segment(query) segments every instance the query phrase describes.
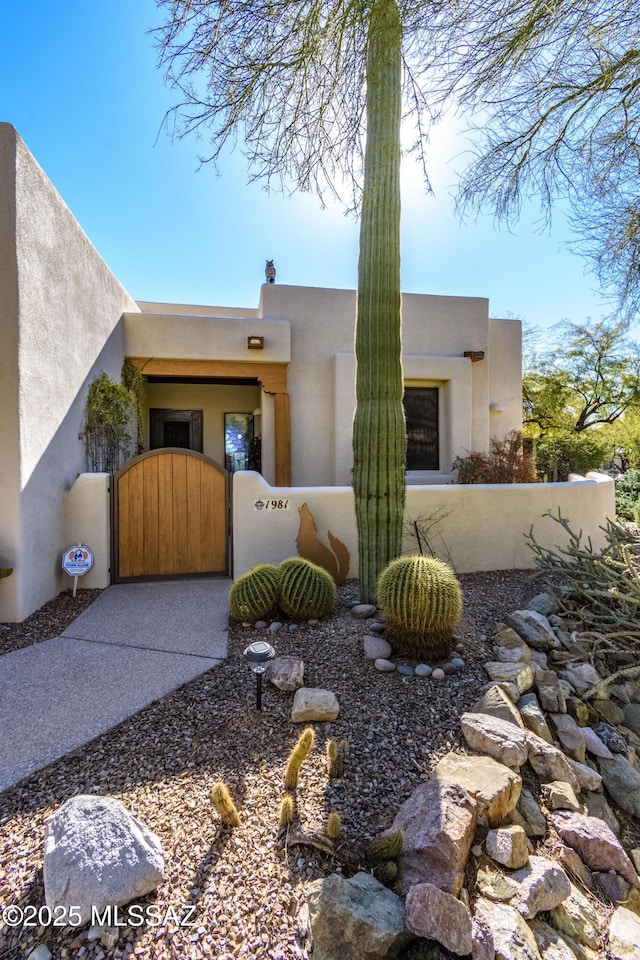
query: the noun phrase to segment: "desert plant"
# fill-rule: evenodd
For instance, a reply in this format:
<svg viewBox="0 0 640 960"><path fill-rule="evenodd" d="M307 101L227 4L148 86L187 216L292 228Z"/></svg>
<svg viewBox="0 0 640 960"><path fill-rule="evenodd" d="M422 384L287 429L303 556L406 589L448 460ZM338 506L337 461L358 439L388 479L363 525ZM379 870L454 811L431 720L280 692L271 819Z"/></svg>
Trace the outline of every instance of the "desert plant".
<svg viewBox="0 0 640 960"><path fill-rule="evenodd" d="M485 483L531 483L536 481L536 473L531 456L523 450L523 439L520 431L512 430L501 439L495 438L491 440L489 453L470 452L465 456L458 456L454 459L451 470L458 472L456 482L462 484Z"/></svg>
<svg viewBox="0 0 640 960"><path fill-rule="evenodd" d="M616 515L619 520L629 520L636 519L635 512L640 501L640 470L634 469L629 470L615 481L615 493Z"/></svg>
<svg viewBox="0 0 640 960"><path fill-rule="evenodd" d="M381 883L388 886L394 882L398 874L398 867L394 860L388 860L376 864L373 870L374 877Z"/></svg>
<svg viewBox="0 0 640 960"><path fill-rule="evenodd" d="M0 579L7 577L11 575L13 571L13 568L5 567L0 567Z"/></svg>
<svg viewBox="0 0 640 960"><path fill-rule="evenodd" d="M381 575L378 582L378 604L385 614L387 627L385 636L396 650L410 656L425 657L435 660L445 659L450 653L453 641L453 631L459 620L462 612L462 593L460 585L450 566L436 559L422 556L399 557L391 562Z"/></svg>
<svg viewBox="0 0 640 960"><path fill-rule="evenodd" d="M339 744L333 740L328 740L325 748L328 766L328 772L330 779L335 779L341 776L344 772L345 761L348 751L348 744L345 738Z"/></svg>
<svg viewBox="0 0 640 960"><path fill-rule="evenodd" d="M211 798L214 805L224 824L233 827L239 826L240 821L238 812L234 803L226 786L223 782L219 781L211 788Z"/></svg>
<svg viewBox="0 0 640 960"><path fill-rule="evenodd" d="M370 863L375 864L385 861L394 860L398 858L402 852L404 845L404 833L400 828L393 831L376 837L369 843L367 850L367 858Z"/></svg>
<svg viewBox="0 0 640 960"><path fill-rule="evenodd" d="M91 385L87 396L85 426L80 436L84 442L92 471L112 473L116 472L129 456L132 444L132 421L136 407L136 396L123 384L112 380L103 372Z"/></svg>
<svg viewBox="0 0 640 960"><path fill-rule="evenodd" d="M335 604L336 588L335 582L327 571L303 558L293 557L282 562L278 569L279 591L279 603L283 613L294 620L320 619L328 615L333 609Z"/></svg>
<svg viewBox="0 0 640 960"><path fill-rule="evenodd" d="M342 830L342 822L339 813L333 811L329 813L325 829L326 835L331 839L336 839L340 834Z"/></svg>
<svg viewBox="0 0 640 960"><path fill-rule="evenodd" d="M288 827L293 821L295 813L295 805L293 797L289 794L285 794L281 799L279 811L279 825L281 828Z"/></svg>
<svg viewBox="0 0 640 960"><path fill-rule="evenodd" d="M314 745L315 739L313 728L308 727L301 734L290 755L284 778L284 783L287 790L295 790L297 786L300 767L310 752Z"/></svg>
<svg viewBox="0 0 640 960"><path fill-rule="evenodd" d="M566 481L570 473L584 474L599 467L607 457L607 449L593 437L584 432L553 435L538 439L536 446L536 467L539 475L550 481Z"/></svg>
<svg viewBox="0 0 640 960"><path fill-rule="evenodd" d="M238 621L256 621L270 616L277 609L279 590L279 577L277 568L269 564L261 564L244 574L238 577L232 586L229 595L229 604L231 616Z"/></svg>

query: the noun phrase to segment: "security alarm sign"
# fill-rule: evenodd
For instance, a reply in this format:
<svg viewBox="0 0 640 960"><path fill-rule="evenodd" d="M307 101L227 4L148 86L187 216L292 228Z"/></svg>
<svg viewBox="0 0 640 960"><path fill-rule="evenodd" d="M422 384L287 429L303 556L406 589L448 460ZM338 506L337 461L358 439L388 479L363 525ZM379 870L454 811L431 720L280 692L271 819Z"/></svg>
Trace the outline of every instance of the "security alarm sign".
<svg viewBox="0 0 640 960"><path fill-rule="evenodd" d="M67 574L75 577L84 575L93 566L94 560L93 553L86 546L78 545L67 549L63 555L62 560L62 567Z"/></svg>

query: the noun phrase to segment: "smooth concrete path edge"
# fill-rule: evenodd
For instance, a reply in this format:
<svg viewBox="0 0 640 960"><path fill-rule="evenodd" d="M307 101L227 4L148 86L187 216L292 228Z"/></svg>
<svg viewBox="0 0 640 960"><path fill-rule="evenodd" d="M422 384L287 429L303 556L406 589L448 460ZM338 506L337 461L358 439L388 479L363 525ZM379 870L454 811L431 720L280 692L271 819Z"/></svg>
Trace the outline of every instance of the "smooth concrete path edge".
<svg viewBox="0 0 640 960"><path fill-rule="evenodd" d="M218 665L226 658L227 644L229 579L119 585L107 588L60 636L13 652L0 657L0 792L114 727L148 705Z"/></svg>

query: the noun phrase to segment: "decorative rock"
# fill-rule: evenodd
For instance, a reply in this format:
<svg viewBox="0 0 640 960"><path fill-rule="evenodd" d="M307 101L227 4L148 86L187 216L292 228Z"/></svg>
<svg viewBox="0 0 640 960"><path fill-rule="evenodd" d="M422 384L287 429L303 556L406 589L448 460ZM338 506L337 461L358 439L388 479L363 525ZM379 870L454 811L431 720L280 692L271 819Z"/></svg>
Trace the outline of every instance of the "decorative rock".
<svg viewBox="0 0 640 960"><path fill-rule="evenodd" d="M502 663L498 661L490 661L484 664L484 668L492 680L500 682L505 682L514 684L521 695L532 687L533 683L533 674L530 665L525 663Z"/></svg>
<svg viewBox="0 0 640 960"><path fill-rule="evenodd" d="M488 757L480 756L463 756L450 751L439 761L434 770L432 776L451 781L457 784L478 802L478 819L485 820L492 826L499 824L515 807L519 797L522 785L521 777L507 767Z"/></svg>
<svg viewBox="0 0 640 960"><path fill-rule="evenodd" d="M630 703L625 705L623 709L625 726L632 730L636 734L640 733L640 703Z"/></svg>
<svg viewBox="0 0 640 960"><path fill-rule="evenodd" d="M561 811L551 815L554 825L561 839L576 851L587 866L594 870L603 871L612 870L618 873L631 883L635 883L637 879L635 870L628 856L611 830L602 820L575 812Z"/></svg>
<svg viewBox="0 0 640 960"><path fill-rule="evenodd" d="M258 629L266 629L268 625L266 621L264 620L260 620L256 621L255 626Z"/></svg>
<svg viewBox="0 0 640 960"><path fill-rule="evenodd" d="M577 852L565 844L561 842L554 846L554 853L565 870L567 872L581 883L584 888L592 892L594 891L595 887L594 879L590 871L583 862Z"/></svg>
<svg viewBox="0 0 640 960"><path fill-rule="evenodd" d="M510 875L509 882L516 884L516 894L511 903L526 919L533 919L538 913L550 910L562 903L569 895L571 891L570 881L562 868L555 862L539 856L531 856L528 865Z"/></svg>
<svg viewBox="0 0 640 960"><path fill-rule="evenodd" d="M387 659L383 658L379 658L374 661L374 667L379 671L385 673L395 672L396 668L395 663Z"/></svg>
<svg viewBox="0 0 640 960"><path fill-rule="evenodd" d="M555 930L542 920L534 919L529 925L532 931L542 958L542 960L577 960L575 952L571 948L563 937Z"/></svg>
<svg viewBox="0 0 640 960"><path fill-rule="evenodd" d="M591 727L586 726L581 728L585 742L586 750L593 755L602 758L610 759L614 756L611 751L597 734ZM626 751L626 743L625 748Z"/></svg>
<svg viewBox="0 0 640 960"><path fill-rule="evenodd" d="M158 837L129 813L120 801L109 797L79 795L67 800L47 821L45 827L44 872L45 901L48 907L77 907L82 925L90 921L93 907L102 909L108 905L123 905L154 890L162 880L164 867L162 848Z"/></svg>
<svg viewBox="0 0 640 960"><path fill-rule="evenodd" d="M576 761L570 758L567 758L578 782L579 788L582 792L584 790L595 791L601 788L602 782L602 778L598 772L588 765Z"/></svg>
<svg viewBox="0 0 640 960"><path fill-rule="evenodd" d="M453 667L458 671L465 666L465 661L460 657L451 657L449 664Z"/></svg>
<svg viewBox="0 0 640 960"><path fill-rule="evenodd" d="M400 898L376 880L372 875L362 872L349 879L334 874L307 885L310 924L314 947L314 960L360 960L364 956L377 960L394 955L414 937L406 930L404 907Z"/></svg>
<svg viewBox="0 0 640 960"><path fill-rule="evenodd" d="M499 685L492 685L474 705L471 712L495 717L504 721L511 723L521 729L524 729L524 723L519 711L514 705L513 701L504 691Z"/></svg>
<svg viewBox="0 0 640 960"><path fill-rule="evenodd" d="M430 779L419 785L400 807L391 829L402 829L404 834L403 850L398 860L400 888L404 894L415 884L429 882L454 896L458 895L463 884L464 872L477 821L477 803L460 786L444 778L432 775Z"/></svg>
<svg viewBox="0 0 640 960"><path fill-rule="evenodd" d="M440 668L435 668L432 672L431 677L435 680L441 680L445 679L445 675L444 671Z"/></svg>
<svg viewBox="0 0 640 960"><path fill-rule="evenodd" d="M298 689L303 686L304 663L300 658L292 656L278 656L269 665L267 672L268 679L279 689L285 691L293 691Z"/></svg>
<svg viewBox="0 0 640 960"><path fill-rule="evenodd" d="M396 668L398 674L405 676L415 676L415 669L412 665L408 664L399 664Z"/></svg>
<svg viewBox="0 0 640 960"><path fill-rule="evenodd" d="M551 911L551 923L554 928L579 943L597 950L601 945L600 920L595 909L583 894L571 882L571 890L569 896L559 905Z"/></svg>
<svg viewBox="0 0 640 960"><path fill-rule="evenodd" d="M526 834L522 827L516 826L508 826L490 830L487 835L485 848L487 855L497 862L511 869L517 869L526 865L529 859Z"/></svg>
<svg viewBox="0 0 640 960"><path fill-rule="evenodd" d="M595 886L601 898L616 903L626 902L628 907L628 899L630 888L630 884L616 873L610 872L594 872L593 877L595 882Z"/></svg>
<svg viewBox="0 0 640 960"><path fill-rule="evenodd" d="M513 899L516 893L515 885L502 872L486 868L482 868L478 870L476 881L476 890L480 895L489 899L495 902L503 902L508 903Z"/></svg>
<svg viewBox="0 0 640 960"><path fill-rule="evenodd" d="M479 898L475 905L475 917L483 920L492 932L495 950L495 956L501 960L541 960L534 936L527 924L515 909L504 904L492 902L484 898Z"/></svg>
<svg viewBox="0 0 640 960"><path fill-rule="evenodd" d="M507 628L498 632L495 639L496 645L493 649L497 651L497 660L504 662L531 662L531 649L514 630Z"/></svg>
<svg viewBox="0 0 640 960"><path fill-rule="evenodd" d="M460 669L450 662L446 662L448 663L443 664L442 669L444 673L448 676L455 674Z"/></svg>
<svg viewBox="0 0 640 960"><path fill-rule="evenodd" d="M275 632L279 631L282 627L283 626L282 622L278 621L275 621L271 622L268 628L270 632Z"/></svg>
<svg viewBox="0 0 640 960"><path fill-rule="evenodd" d="M517 610L505 618L505 622L514 629L525 642L536 649L545 651L559 647L559 642L556 637L547 618L534 610Z"/></svg>
<svg viewBox="0 0 640 960"><path fill-rule="evenodd" d="M525 606L525 609L534 611L548 618L552 615L557 613L560 608L559 601L553 594L547 592L543 592L533 597Z"/></svg>
<svg viewBox="0 0 640 960"><path fill-rule="evenodd" d="M525 727L549 743L552 743L552 737L544 714L541 709L535 693L530 692L523 695L517 702L517 706L522 718Z"/></svg>
<svg viewBox="0 0 640 960"><path fill-rule="evenodd" d="M593 731L609 750L613 754L626 753L627 747L627 743L625 739L614 727L603 721L594 724ZM611 759L610 756L605 759Z"/></svg>
<svg viewBox="0 0 640 960"><path fill-rule="evenodd" d="M591 706L578 698L574 696L566 697L566 711L576 722L581 729L585 729L591 721L595 722L597 719L597 715Z"/></svg>
<svg viewBox="0 0 640 960"><path fill-rule="evenodd" d="M561 781L553 781L542 786L542 792L548 807L552 810L561 810L580 811L580 805L572 788L568 783Z"/></svg>
<svg viewBox="0 0 640 960"><path fill-rule="evenodd" d="M287 630L290 632L295 632L297 631L299 627L297 623L295 622L289 622L287 625Z"/></svg>
<svg viewBox="0 0 640 960"><path fill-rule="evenodd" d="M623 710L610 700L604 699L592 699L592 705L602 719L608 723L616 726L624 723L625 717Z"/></svg>
<svg viewBox="0 0 640 960"><path fill-rule="evenodd" d="M566 713L566 704L565 699L557 674L552 670L546 670L536 678L536 687L543 709L551 712L562 713Z"/></svg>
<svg viewBox="0 0 640 960"><path fill-rule="evenodd" d="M602 792L586 792L583 794L586 810L586 814L591 817L596 817L604 821L613 833L619 837L620 833L620 824L618 820Z"/></svg>
<svg viewBox="0 0 640 960"><path fill-rule="evenodd" d="M614 912L609 925L608 943L609 955L617 960L636 960L640 954L640 918L629 910L620 906Z"/></svg>
<svg viewBox="0 0 640 960"><path fill-rule="evenodd" d="M640 773L631 765L627 759L620 754L616 754L612 759L598 759L598 770L603 778L605 786L612 798L622 809L636 817L640 817Z"/></svg>
<svg viewBox="0 0 640 960"><path fill-rule="evenodd" d="M350 608L350 615L357 619L367 619L373 616L377 611L377 607L371 604L358 603Z"/></svg>
<svg viewBox="0 0 640 960"><path fill-rule="evenodd" d="M371 632L379 634L384 632L386 628L386 624L377 620L372 622L368 627Z"/></svg>
<svg viewBox="0 0 640 960"><path fill-rule="evenodd" d="M52 960L52 955L46 944L40 944L33 949L28 955L27 960Z"/></svg>
<svg viewBox="0 0 640 960"><path fill-rule="evenodd" d="M577 792L579 788L577 779L567 759L562 752L528 730L527 739L529 750L529 762L542 781L547 782L558 780L566 781Z"/></svg>
<svg viewBox="0 0 640 960"><path fill-rule="evenodd" d="M568 681L576 692L580 695L584 695L587 691L601 683L602 679L598 673L592 665L588 663L579 663L575 664L567 664L561 672L560 676Z"/></svg>
<svg viewBox="0 0 640 960"><path fill-rule="evenodd" d="M640 873L640 848L635 848L631 850L630 849L629 854L631 859L637 872Z"/></svg>
<svg viewBox="0 0 640 960"><path fill-rule="evenodd" d="M472 921L472 960L495 960L496 953L493 935L490 926L484 918L480 916L475 916Z"/></svg>
<svg viewBox="0 0 640 960"><path fill-rule="evenodd" d="M363 639L364 654L366 659L373 660L383 658L388 659L392 652L392 648L390 644L381 637L377 636L365 635Z"/></svg>
<svg viewBox="0 0 640 960"><path fill-rule="evenodd" d="M467 745L472 749L490 756L509 767L519 767L527 761L528 749L525 732L511 723L479 713L463 713L460 719L460 726Z"/></svg>
<svg viewBox="0 0 640 960"><path fill-rule="evenodd" d="M554 713L551 717L559 741L564 753L569 757L581 763L585 761L585 739L580 729L572 717L564 713Z"/></svg>
<svg viewBox="0 0 640 960"><path fill-rule="evenodd" d="M430 883L422 883L410 887L405 903L407 928L413 933L420 937L436 941L450 951L460 956L470 954L472 949L472 919L469 910L461 901Z"/></svg>
<svg viewBox="0 0 640 960"><path fill-rule="evenodd" d="M494 636L494 642L496 646L507 648L520 648L528 646L522 638L513 628L508 626L504 623L497 623Z"/></svg>
<svg viewBox="0 0 640 960"><path fill-rule="evenodd" d="M416 666L415 670L415 674L420 677L428 677L433 673L432 669L429 665L420 663Z"/></svg>
<svg viewBox="0 0 640 960"><path fill-rule="evenodd" d="M335 719L339 713L339 706L336 696L330 691L318 688L311 688L301 687L295 692L291 716L292 722L324 721Z"/></svg>
<svg viewBox="0 0 640 960"><path fill-rule="evenodd" d="M517 805L517 809L523 817L530 828L528 832L533 836L545 837L547 829L546 821L531 791L527 788L523 787Z"/></svg>

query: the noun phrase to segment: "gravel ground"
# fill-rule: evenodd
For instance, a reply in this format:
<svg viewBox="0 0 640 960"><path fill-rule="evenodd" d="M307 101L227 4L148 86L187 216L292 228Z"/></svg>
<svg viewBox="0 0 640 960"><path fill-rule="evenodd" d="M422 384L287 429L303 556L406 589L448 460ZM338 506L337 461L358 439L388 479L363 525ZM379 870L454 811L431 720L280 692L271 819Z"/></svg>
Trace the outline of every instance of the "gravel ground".
<svg viewBox="0 0 640 960"><path fill-rule="evenodd" d="M0 957L4 960L26 957L35 944L46 943L55 958L192 958L292 960L309 956L304 883L338 870L353 873L334 856L310 846L294 846L278 834L278 812L284 767L302 726L290 722L292 696L266 684L261 714L255 710L255 683L241 655L245 646L264 632L234 624L231 628L227 661L109 732L0 795L0 906L43 907L43 830L46 819L72 794L98 793L115 797L160 837L165 853L165 878L156 892L139 903L157 907L152 923L118 928L115 945L88 939L86 931L47 925L9 928L0 923ZM379 674L361 653L368 622L353 619L343 604L357 595L357 583L341 586L335 615L323 622L269 635L279 654L296 654L305 660L305 683L332 689L340 702L340 715L335 722L316 724L316 748L303 765L297 792L298 828L308 832L321 829L330 810L338 811L343 821L342 852L356 863L370 838L389 825L400 805L446 751L461 746L457 719L476 699L487 678L481 667L496 619L519 607L544 587L526 571L504 571L461 576L466 608L457 635L466 664L464 670L440 681ZM83 607L72 610L66 593L21 624L0 626L3 651L57 634ZM241 825L232 831L222 826L209 798L211 786L220 778L227 784L241 815ZM349 761L342 779L328 781L323 748L329 737L349 741ZM193 906L192 926L183 926L166 912L172 907L178 919Z"/></svg>

